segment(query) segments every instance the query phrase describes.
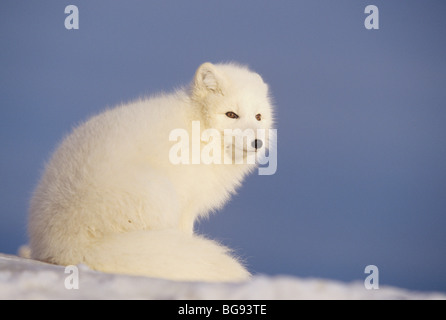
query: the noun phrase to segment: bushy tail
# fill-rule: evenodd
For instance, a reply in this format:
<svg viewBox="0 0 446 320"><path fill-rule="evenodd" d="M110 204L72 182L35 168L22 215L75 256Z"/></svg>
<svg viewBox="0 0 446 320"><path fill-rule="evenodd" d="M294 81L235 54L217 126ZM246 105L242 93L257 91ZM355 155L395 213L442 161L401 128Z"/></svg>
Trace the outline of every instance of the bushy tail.
<svg viewBox="0 0 446 320"><path fill-rule="evenodd" d="M248 279L250 275L237 259L231 256L229 249L215 242L196 235L189 235L173 230L162 230L158 231L136 231L108 236L104 238L84 254L85 263L93 269L106 272L148 276L175 280L194 281L240 281Z"/></svg>
<svg viewBox="0 0 446 320"><path fill-rule="evenodd" d="M31 250L29 246L27 245L23 245L19 247L17 254L20 257L30 259L31 257Z"/></svg>

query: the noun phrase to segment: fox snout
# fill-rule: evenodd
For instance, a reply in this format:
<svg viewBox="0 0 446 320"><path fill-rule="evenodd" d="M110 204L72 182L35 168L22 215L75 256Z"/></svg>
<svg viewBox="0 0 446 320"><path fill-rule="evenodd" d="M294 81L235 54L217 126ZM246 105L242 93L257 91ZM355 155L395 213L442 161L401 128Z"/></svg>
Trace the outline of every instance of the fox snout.
<svg viewBox="0 0 446 320"><path fill-rule="evenodd" d="M251 144L253 148L257 149L255 150L262 148L263 144L262 140L258 139L254 139L256 140L253 140Z"/></svg>

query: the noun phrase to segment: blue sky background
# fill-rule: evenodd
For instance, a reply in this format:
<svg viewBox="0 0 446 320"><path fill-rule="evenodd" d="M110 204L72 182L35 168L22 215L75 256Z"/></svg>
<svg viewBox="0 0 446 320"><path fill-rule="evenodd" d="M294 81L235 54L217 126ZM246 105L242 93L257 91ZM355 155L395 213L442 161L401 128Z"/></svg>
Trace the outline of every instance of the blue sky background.
<svg viewBox="0 0 446 320"><path fill-rule="evenodd" d="M26 221L28 202L46 161L57 144L75 125L107 107L147 94L171 90L190 81L196 68L203 62L237 61L248 65L261 74L270 85L277 109L278 121L278 172L272 176L250 176L236 197L221 211L199 224L198 231L233 247L247 261L251 271L259 273L331 278L345 281L364 280L364 267L372 263L380 269L380 285L394 285L410 289L446 291L446 3L442 1L313 1L98 1L27 1L1 0L0 5L0 218L0 253L15 253L19 245L27 242ZM80 30L66 30L64 7L70 4L79 6ZM379 7L380 30L366 30L364 9L369 3Z"/></svg>

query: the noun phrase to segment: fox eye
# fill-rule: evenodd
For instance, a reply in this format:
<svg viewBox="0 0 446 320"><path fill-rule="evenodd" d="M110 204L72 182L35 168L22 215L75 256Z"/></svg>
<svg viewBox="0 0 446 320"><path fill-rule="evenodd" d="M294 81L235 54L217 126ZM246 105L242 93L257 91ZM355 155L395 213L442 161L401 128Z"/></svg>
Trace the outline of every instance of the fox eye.
<svg viewBox="0 0 446 320"><path fill-rule="evenodd" d="M235 119L239 118L239 116L235 113L231 111L227 112L226 111L226 116L230 118Z"/></svg>
<svg viewBox="0 0 446 320"><path fill-rule="evenodd" d="M260 115L262 114L258 114L254 117L259 121L261 121L262 116Z"/></svg>

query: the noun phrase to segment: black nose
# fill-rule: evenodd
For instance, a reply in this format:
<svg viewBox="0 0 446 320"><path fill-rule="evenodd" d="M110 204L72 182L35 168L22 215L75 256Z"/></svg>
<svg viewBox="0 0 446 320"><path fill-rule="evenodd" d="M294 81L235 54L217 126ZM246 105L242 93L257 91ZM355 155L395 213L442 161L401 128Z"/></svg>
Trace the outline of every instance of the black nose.
<svg viewBox="0 0 446 320"><path fill-rule="evenodd" d="M253 141L252 142L252 146L253 148L258 149L262 147L263 145L263 144L262 140L256 139Z"/></svg>

